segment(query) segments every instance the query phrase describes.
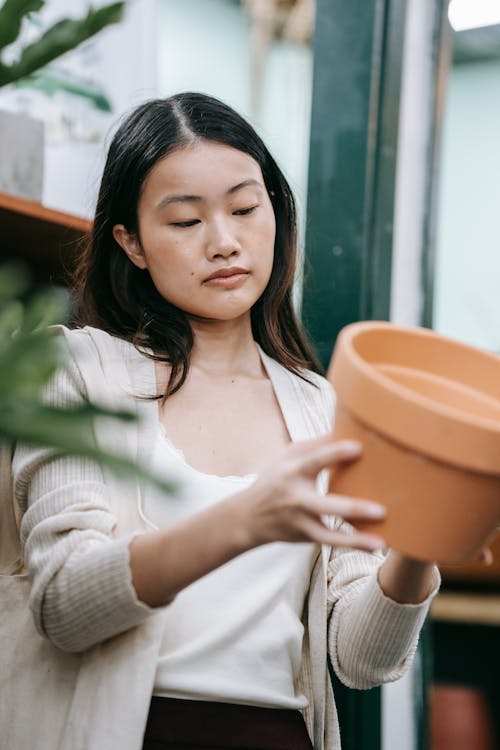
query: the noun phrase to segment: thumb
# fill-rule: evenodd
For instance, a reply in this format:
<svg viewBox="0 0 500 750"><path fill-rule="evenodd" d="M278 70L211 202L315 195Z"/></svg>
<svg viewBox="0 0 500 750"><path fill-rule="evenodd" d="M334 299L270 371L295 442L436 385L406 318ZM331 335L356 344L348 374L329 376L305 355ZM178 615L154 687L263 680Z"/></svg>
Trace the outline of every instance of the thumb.
<svg viewBox="0 0 500 750"><path fill-rule="evenodd" d="M481 551L477 559L481 563L485 566L490 566L493 562L493 555L490 548L485 547Z"/></svg>
<svg viewBox="0 0 500 750"><path fill-rule="evenodd" d="M314 477L322 470L326 468L332 468L337 464L352 461L360 457L362 450L361 444L356 441L350 440L345 440L333 441L330 436L326 438L322 438L310 441L300 459L301 471L304 475Z"/></svg>

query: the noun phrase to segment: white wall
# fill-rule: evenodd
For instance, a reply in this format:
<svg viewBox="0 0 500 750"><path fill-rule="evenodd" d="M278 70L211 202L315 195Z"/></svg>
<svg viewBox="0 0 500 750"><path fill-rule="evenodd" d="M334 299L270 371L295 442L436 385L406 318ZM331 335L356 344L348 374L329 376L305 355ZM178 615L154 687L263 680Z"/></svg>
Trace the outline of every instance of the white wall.
<svg viewBox="0 0 500 750"><path fill-rule="evenodd" d="M159 0L158 33L158 87L160 94L166 96L183 90L200 91L221 98L252 122L285 173L297 198L301 218L305 219L311 93L312 87L312 54L310 48L280 41L275 44L267 63L263 95L262 112L259 122L253 121L250 106L250 58L248 21L242 8L230 0Z"/></svg>
<svg viewBox="0 0 500 750"><path fill-rule="evenodd" d="M440 182L434 311L434 326L439 332L478 346L500 353L500 60L455 65L450 74L444 126Z"/></svg>
<svg viewBox="0 0 500 750"><path fill-rule="evenodd" d="M113 113L105 117L101 125L99 142L90 142L82 140L61 139L46 142L43 202L48 206L79 215L92 217L105 156L105 146L110 132L121 114L145 99L156 96L156 54L154 30L156 26L156 0L134 0L128 3L124 19L121 23L103 31L92 44L92 56L97 59L95 73L113 106ZM82 14L87 6L85 1L72 2L72 14L76 14L81 6ZM51 0L50 7L61 6L63 12L67 14L67 4L62 0Z"/></svg>

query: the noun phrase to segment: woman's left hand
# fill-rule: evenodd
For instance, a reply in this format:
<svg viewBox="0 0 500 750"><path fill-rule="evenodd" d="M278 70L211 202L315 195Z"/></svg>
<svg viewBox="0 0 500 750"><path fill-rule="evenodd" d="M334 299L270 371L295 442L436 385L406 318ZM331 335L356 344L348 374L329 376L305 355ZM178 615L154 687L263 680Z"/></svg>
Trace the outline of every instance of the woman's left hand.
<svg viewBox="0 0 500 750"><path fill-rule="evenodd" d="M416 560L405 556L398 552L391 550L383 564L379 567L378 576L379 584L386 596L399 603L407 603L418 604L425 600L435 589L439 581L439 575L435 563Z"/></svg>
<svg viewBox="0 0 500 750"><path fill-rule="evenodd" d="M400 553L391 550L378 572L379 585L388 597L400 603L419 603L425 600L434 590L439 581L439 575L435 564L431 562L420 561L407 557ZM477 561L486 566L493 564L493 556L491 550L485 547L477 557Z"/></svg>
<svg viewBox="0 0 500 750"><path fill-rule="evenodd" d="M494 560L493 555L490 548L486 547L481 550L477 560L486 567L492 565Z"/></svg>

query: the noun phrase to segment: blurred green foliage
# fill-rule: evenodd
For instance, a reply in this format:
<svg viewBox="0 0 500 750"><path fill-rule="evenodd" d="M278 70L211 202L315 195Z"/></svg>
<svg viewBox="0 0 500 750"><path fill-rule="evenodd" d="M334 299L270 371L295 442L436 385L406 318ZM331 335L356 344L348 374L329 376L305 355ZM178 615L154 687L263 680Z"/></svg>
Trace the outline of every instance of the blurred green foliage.
<svg viewBox="0 0 500 750"><path fill-rule="evenodd" d="M42 392L59 367L63 367L69 354L62 338L51 325L67 318L68 297L63 290L49 289L29 294L28 278L22 268L12 265L0 266L0 442L10 444L21 441L54 449L54 455L77 455L97 461L121 477L139 477L153 483L166 493L171 493L175 488L173 484L146 473L142 467L120 456L97 449L92 427L97 416L117 419L116 429L120 430L120 422L135 420L133 413L110 411L87 402L71 408L57 408L42 402Z"/></svg>
<svg viewBox="0 0 500 750"><path fill-rule="evenodd" d="M36 71L93 36L111 24L117 23L122 19L125 2L117 2L95 9L90 7L86 16L80 19L72 19L66 18L56 23L49 28L35 41L23 48L17 60L9 64L5 63L2 56L4 49L16 41L20 35L23 21L31 13L38 12L46 5L45 0L5 0L0 9L0 87L25 79Z"/></svg>

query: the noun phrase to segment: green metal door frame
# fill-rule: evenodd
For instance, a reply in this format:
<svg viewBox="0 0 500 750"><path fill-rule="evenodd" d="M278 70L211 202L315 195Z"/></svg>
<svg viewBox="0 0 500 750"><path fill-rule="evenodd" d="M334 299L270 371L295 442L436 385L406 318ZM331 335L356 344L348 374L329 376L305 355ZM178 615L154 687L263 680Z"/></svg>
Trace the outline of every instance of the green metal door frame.
<svg viewBox="0 0 500 750"><path fill-rule="evenodd" d="M361 319L388 319L389 313L392 253L392 235L397 139L406 0L355 0L347 4L340 0L318 0L316 30L314 42L314 69L304 287L302 309L303 319L323 363L327 364L338 332L345 324Z"/></svg>

